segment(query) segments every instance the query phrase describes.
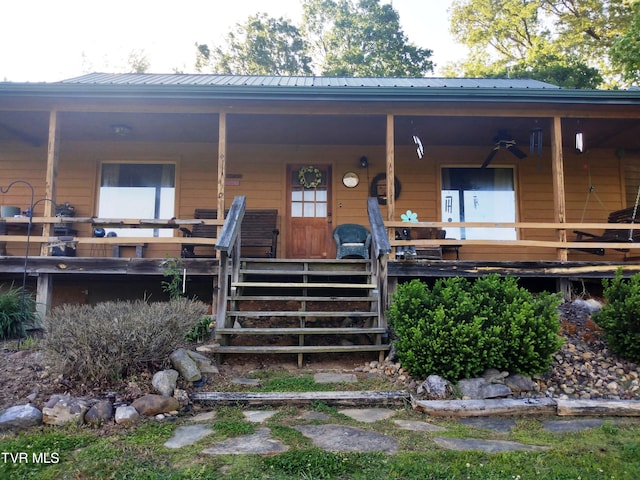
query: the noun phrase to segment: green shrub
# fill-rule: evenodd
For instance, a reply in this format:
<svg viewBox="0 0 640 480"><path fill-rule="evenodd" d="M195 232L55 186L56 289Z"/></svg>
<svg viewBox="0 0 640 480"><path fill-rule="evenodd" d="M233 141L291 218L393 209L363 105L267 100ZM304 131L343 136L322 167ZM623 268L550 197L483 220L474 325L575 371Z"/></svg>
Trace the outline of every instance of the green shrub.
<svg viewBox="0 0 640 480"><path fill-rule="evenodd" d="M82 305L67 305L54 309L44 325L46 331L43 346L55 365L68 377L90 382L119 379L148 370L162 367L172 352L181 345L185 336L207 311L206 305L200 302L181 299L168 302L148 303L144 301L125 302L121 301L100 303L94 306Z"/></svg>
<svg viewBox="0 0 640 480"><path fill-rule="evenodd" d="M437 280L432 288L417 280L400 285L388 313L389 324L393 330L399 358L402 364L414 376L422 378L435 373L451 380L476 376L489 367L526 374L541 373L550 365L552 355L560 346L558 306L561 300L559 294L540 293L536 296L519 286L515 277L501 278L497 275L488 275L471 282L461 276Z"/></svg>
<svg viewBox="0 0 640 480"><path fill-rule="evenodd" d="M11 285L8 289L0 293L0 340L21 337L25 336L27 327L34 326L35 316L35 302L32 295L26 292L22 297L22 289Z"/></svg>
<svg viewBox="0 0 640 480"><path fill-rule="evenodd" d="M640 361L640 274L636 274L626 281L622 276L622 272L618 271L614 279L603 279L603 293L606 301L601 311L594 315L595 322L604 330L607 346L613 352L631 361Z"/></svg>

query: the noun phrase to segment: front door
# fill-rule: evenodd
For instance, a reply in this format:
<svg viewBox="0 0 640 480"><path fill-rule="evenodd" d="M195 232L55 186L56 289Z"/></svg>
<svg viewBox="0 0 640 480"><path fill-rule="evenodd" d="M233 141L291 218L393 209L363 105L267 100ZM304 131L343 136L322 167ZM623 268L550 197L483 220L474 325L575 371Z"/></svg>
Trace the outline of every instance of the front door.
<svg viewBox="0 0 640 480"><path fill-rule="evenodd" d="M331 192L331 167L327 165L288 165L287 170L287 258L330 258L335 256L332 237Z"/></svg>

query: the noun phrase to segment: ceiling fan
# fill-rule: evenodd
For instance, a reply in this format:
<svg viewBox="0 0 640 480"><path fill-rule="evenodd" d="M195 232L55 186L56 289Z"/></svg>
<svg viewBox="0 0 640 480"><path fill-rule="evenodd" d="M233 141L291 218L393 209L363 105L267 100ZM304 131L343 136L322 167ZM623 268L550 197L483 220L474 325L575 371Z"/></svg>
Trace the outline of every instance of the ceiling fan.
<svg viewBox="0 0 640 480"><path fill-rule="evenodd" d="M524 159L527 155L516 146L516 142L510 134L505 130L500 130L493 139L494 144L493 148L483 163L481 168L486 168L490 163L500 149L504 148L520 159Z"/></svg>

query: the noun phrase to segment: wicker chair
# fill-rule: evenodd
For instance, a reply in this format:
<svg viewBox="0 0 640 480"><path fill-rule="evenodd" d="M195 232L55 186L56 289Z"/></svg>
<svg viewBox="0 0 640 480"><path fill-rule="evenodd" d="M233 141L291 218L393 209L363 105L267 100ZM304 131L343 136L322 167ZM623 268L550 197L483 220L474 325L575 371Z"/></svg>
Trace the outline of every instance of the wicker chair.
<svg viewBox="0 0 640 480"><path fill-rule="evenodd" d="M336 258L368 258L371 241L371 234L365 227L355 224L344 224L335 228L333 235L337 248L337 253Z"/></svg>

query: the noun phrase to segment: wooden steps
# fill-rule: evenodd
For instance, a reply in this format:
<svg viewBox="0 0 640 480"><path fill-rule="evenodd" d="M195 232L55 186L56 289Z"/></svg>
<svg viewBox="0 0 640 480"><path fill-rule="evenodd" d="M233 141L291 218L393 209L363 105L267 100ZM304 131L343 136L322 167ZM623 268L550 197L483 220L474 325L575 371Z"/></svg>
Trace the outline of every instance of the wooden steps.
<svg viewBox="0 0 640 480"><path fill-rule="evenodd" d="M313 335L327 335L327 334L342 335L381 334L386 333L386 329L381 327L367 328L355 328L351 327L337 328L320 328L316 327L294 328L281 328L275 327L273 328L221 328L217 329L217 334L238 335L296 335L300 334Z"/></svg>
<svg viewBox="0 0 640 480"><path fill-rule="evenodd" d="M380 361L388 349L386 325L378 313L378 291L372 277L369 260L338 260L250 259L241 259L236 281L226 283L230 285L225 319L217 324L215 354L297 354L299 367L303 365L303 355L317 353L378 352Z"/></svg>

